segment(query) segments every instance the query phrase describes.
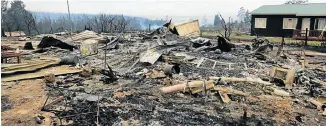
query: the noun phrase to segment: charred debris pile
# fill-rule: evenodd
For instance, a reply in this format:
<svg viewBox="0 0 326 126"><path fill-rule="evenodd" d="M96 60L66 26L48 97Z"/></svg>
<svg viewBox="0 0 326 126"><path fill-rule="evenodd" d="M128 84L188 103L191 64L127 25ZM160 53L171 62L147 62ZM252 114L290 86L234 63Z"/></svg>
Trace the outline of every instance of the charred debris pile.
<svg viewBox="0 0 326 126"><path fill-rule="evenodd" d="M230 42L226 38L218 36L212 39L199 37L199 30L191 23L196 23L196 20L184 24L194 27L189 30L180 25L174 25L170 22L150 33L141 32L112 34L108 33L97 34L91 31L86 31L67 37L43 37L37 49L22 57L26 59L32 59L44 56L53 56L59 59L48 61L56 65L69 65L79 69L78 71L55 74L50 74L43 77L47 86L48 98L42 110L56 114L52 119L52 124L57 125L198 125L279 125L288 124L292 125L321 124L326 121L322 115L326 115L324 98L326 97L325 90L326 83L325 57L314 55L304 55L302 49L273 44L262 38L250 44L238 44ZM21 70L7 68L7 72L12 74ZM34 70L24 69L25 74ZM42 123L42 118L37 117L38 123Z"/></svg>

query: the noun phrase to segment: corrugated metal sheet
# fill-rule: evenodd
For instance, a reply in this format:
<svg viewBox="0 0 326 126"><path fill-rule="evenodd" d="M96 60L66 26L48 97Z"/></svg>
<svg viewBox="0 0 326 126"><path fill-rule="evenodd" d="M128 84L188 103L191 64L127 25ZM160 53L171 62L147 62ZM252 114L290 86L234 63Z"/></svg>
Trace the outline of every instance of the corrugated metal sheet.
<svg viewBox="0 0 326 126"><path fill-rule="evenodd" d="M191 20L193 21L182 22L184 23L174 24L174 25L179 35L179 36L183 37L190 36L199 36L200 34L199 21L197 20Z"/></svg>
<svg viewBox="0 0 326 126"><path fill-rule="evenodd" d="M102 38L100 35L93 31L86 30L77 34L67 38L67 39L64 40L64 42L81 42L87 39L97 39L95 40L99 39L103 39Z"/></svg>
<svg viewBox="0 0 326 126"><path fill-rule="evenodd" d="M151 50L147 50L145 54L140 58L140 62L145 62L153 64L157 61L162 54L161 52L157 51L155 50L157 49L149 49Z"/></svg>
<svg viewBox="0 0 326 126"><path fill-rule="evenodd" d="M1 80L1 81L5 82L10 81L23 80L28 79L39 78L43 77L48 74L51 73L55 75L59 75L68 74L78 73L82 71L83 70L75 69L70 69L66 68L64 69L60 68L62 69L56 68L58 69L46 70L48 71L43 70L31 73L21 74L17 74L10 76L6 77L2 77Z"/></svg>
<svg viewBox="0 0 326 126"><path fill-rule="evenodd" d="M18 72L26 72L33 71L50 66L51 65L59 64L60 63L60 59L59 58L51 57L44 57L37 60L33 60L27 63L17 64L8 65L4 64L1 65L1 74L3 75L8 74L12 74Z"/></svg>

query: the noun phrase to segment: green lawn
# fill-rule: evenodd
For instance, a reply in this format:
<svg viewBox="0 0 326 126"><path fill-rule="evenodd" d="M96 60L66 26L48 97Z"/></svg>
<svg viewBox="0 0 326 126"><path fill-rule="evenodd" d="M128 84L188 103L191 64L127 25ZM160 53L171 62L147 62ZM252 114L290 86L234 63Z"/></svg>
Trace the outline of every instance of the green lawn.
<svg viewBox="0 0 326 126"><path fill-rule="evenodd" d="M251 41L252 39L256 38L256 36L244 35L237 35L233 33L232 35L231 33L230 39L233 40L247 41ZM264 37L267 39L271 42L274 43L280 43L282 42L282 38L280 37ZM207 32L205 31L201 33L203 37L208 36L210 37L219 35L219 33L213 32ZM298 43L302 41L300 40L295 40L291 38L284 38L285 43L289 44L292 43ZM308 41L308 45L311 46L321 46L321 42L317 41Z"/></svg>

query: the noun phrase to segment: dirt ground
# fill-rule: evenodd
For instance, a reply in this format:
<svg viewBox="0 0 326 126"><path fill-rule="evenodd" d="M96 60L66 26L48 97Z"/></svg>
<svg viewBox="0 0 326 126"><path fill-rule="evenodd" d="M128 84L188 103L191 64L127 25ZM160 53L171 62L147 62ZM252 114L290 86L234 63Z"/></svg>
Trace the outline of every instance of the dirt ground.
<svg viewBox="0 0 326 126"><path fill-rule="evenodd" d="M1 45L11 46L9 47L13 48L23 48L26 42L27 41L1 41Z"/></svg>
<svg viewBox="0 0 326 126"><path fill-rule="evenodd" d="M24 125L28 126L32 125L36 125L36 122L33 117L37 115L37 114L41 114L41 109L44 103L46 98L45 89L45 85L42 79L37 79L35 80L25 80L17 82L2 82L1 87L1 95L4 96L4 95L9 96L9 100L12 104L12 108L3 112L1 112L2 117L1 120L1 124L4 125L10 126L17 125ZM42 114L45 115L47 114Z"/></svg>
<svg viewBox="0 0 326 126"><path fill-rule="evenodd" d="M36 48L39 43L39 41L32 40L24 41L9 40L5 40L3 41L2 39L1 44L2 45L10 46L12 48L18 48L22 49L24 46L26 42L32 42L33 47Z"/></svg>

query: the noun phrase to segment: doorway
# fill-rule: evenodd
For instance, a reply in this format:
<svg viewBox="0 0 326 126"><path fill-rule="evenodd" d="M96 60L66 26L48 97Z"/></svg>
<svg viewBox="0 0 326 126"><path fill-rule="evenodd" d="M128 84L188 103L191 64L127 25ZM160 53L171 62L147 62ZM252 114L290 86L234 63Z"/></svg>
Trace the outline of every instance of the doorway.
<svg viewBox="0 0 326 126"><path fill-rule="evenodd" d="M302 26L301 27L302 33L305 33L306 32L306 28L308 28L308 33L307 34L309 37L310 23L310 18L303 18L302 21Z"/></svg>

